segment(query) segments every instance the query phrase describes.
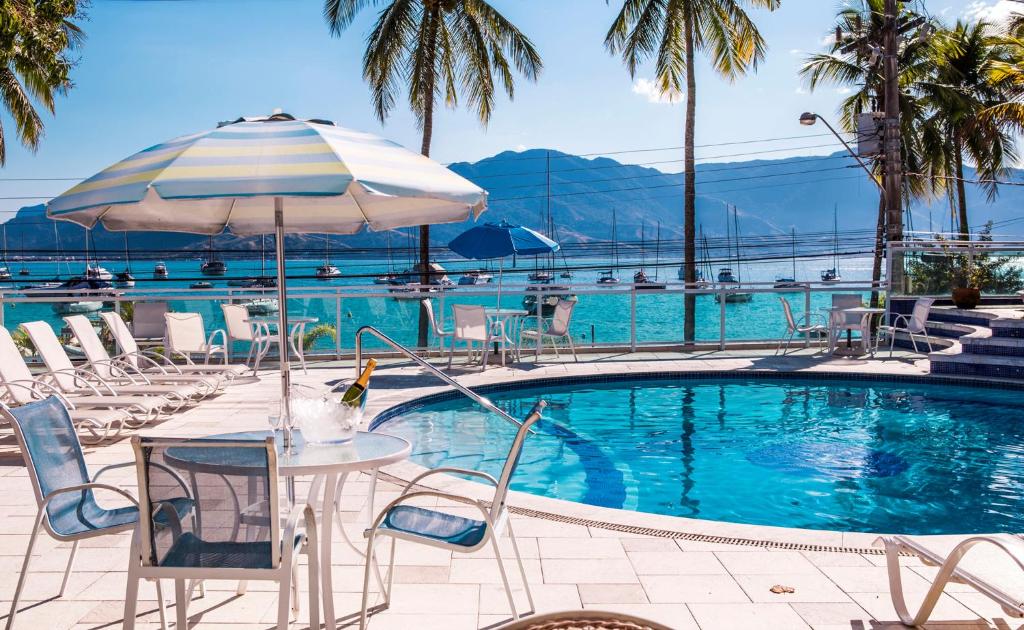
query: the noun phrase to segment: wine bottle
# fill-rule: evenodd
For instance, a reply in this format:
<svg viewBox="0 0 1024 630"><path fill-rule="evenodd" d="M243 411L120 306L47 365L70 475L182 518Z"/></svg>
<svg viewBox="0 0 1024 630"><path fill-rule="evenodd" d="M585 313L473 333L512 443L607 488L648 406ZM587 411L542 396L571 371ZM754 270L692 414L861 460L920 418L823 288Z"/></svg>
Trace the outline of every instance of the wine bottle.
<svg viewBox="0 0 1024 630"><path fill-rule="evenodd" d="M369 379L371 374L375 368L377 363L375 359L370 358L367 362L366 367L358 378L345 392L342 398L342 403L354 407L358 407L362 406L362 402L361 398L368 386Z"/></svg>

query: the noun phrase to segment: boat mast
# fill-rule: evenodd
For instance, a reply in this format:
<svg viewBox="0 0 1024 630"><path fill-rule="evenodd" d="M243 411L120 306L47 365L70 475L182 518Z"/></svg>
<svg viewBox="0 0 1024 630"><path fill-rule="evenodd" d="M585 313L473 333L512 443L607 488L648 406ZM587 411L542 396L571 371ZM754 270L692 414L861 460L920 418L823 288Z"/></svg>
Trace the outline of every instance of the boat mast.
<svg viewBox="0 0 1024 630"><path fill-rule="evenodd" d="M24 243L24 228L22 228L19 233L20 237L20 245L21 271L21 275L25 275L26 267L26 263Z"/></svg>
<svg viewBox="0 0 1024 630"><path fill-rule="evenodd" d="M838 263L838 239L837 216L837 204L834 204L834 271L837 278L840 273Z"/></svg>
<svg viewBox="0 0 1024 630"><path fill-rule="evenodd" d="M130 274L131 270L130 263L130 255L127 234L125 231L123 234L125 253L125 257L126 265L125 272Z"/></svg>
<svg viewBox="0 0 1024 630"><path fill-rule="evenodd" d="M730 226L730 208L728 203L725 204L726 216L725 224L727 233L726 237L727 241L727 249L726 262L730 267L732 264L732 238Z"/></svg>
<svg viewBox="0 0 1024 630"><path fill-rule="evenodd" d="M660 259L660 220L657 221L656 236L655 265L655 280L658 279Z"/></svg>
<svg viewBox="0 0 1024 630"><path fill-rule="evenodd" d="M7 268L8 267L7 234L7 225L6 221L3 225L3 262L4 267Z"/></svg>
<svg viewBox="0 0 1024 630"><path fill-rule="evenodd" d="M261 234L261 277L265 276L265 234Z"/></svg>
<svg viewBox="0 0 1024 630"><path fill-rule="evenodd" d="M613 253L614 269L617 273L619 265L619 261L617 245L617 223L616 210L613 206L612 213L612 226L613 248Z"/></svg>
<svg viewBox="0 0 1024 630"><path fill-rule="evenodd" d="M738 215L738 209L734 204L733 208L734 230L734 235L736 243L736 277L737 281L742 281L740 245Z"/></svg>
<svg viewBox="0 0 1024 630"><path fill-rule="evenodd" d="M792 274L791 279L795 281L796 279L796 245L795 228L791 228L791 232L792 264Z"/></svg>

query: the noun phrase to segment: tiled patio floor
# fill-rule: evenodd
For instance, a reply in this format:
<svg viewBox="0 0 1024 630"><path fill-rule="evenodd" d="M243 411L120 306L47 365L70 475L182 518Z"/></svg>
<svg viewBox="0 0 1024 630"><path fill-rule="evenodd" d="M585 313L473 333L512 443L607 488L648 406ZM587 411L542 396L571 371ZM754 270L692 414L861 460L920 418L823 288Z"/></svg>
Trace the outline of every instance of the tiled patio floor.
<svg viewBox="0 0 1024 630"><path fill-rule="evenodd" d="M527 568L539 611L588 608L630 612L676 628L858 629L899 627L889 598L884 558L874 554L817 552L699 542L626 534L609 529L517 516L513 520L526 557ZM373 616L370 627L376 630L393 628L453 630L502 626L510 618L493 557L485 551L463 557L410 544L398 544L396 582L391 609ZM83 544L75 572L63 599L49 599L57 592L69 546L41 537L16 627L30 630L121 627L129 535L94 539ZM496 369L483 374L463 372L466 383L490 382L514 376L548 376L578 372L718 369L823 370L869 370L889 373L922 374L926 366L909 360L877 361L823 361L800 354L779 360L768 353L739 357L726 352L693 356L662 354L587 357L581 364L558 362L528 370ZM0 608L7 613L35 509L27 476L9 430L0 428L0 576ZM225 394L143 431L150 434L188 436L265 427L266 402L277 395L276 372L265 372L260 382L230 387ZM235 583L210 582L206 596L190 603L190 623L199 628L269 628L274 624L277 597L273 585L252 583L246 596L235 596ZM1017 628L1021 625L983 597L958 585L943 595L930 628ZM336 608L345 625L353 623L362 584L362 558L337 541L333 567ZM371 410L378 410L436 386L416 369L384 365L375 377ZM367 478L351 480L344 489L346 528L356 541L361 539ZM131 459L130 446L126 440L86 450L92 468ZM316 386L351 376L351 365L331 364L296 376L295 381ZM933 571L908 557L904 579L912 596L921 596ZM158 627L153 586L143 585L138 628ZM652 516L650 526L688 531L693 521ZM134 489L133 471L112 473L106 480ZM396 495L397 486L385 482L378 486L377 506ZM566 509L596 520L611 513L568 504ZM795 588L794 594L774 594L769 590L775 583ZM514 494L512 505L531 505L531 497ZM389 472L402 478L409 468L400 466Z"/></svg>

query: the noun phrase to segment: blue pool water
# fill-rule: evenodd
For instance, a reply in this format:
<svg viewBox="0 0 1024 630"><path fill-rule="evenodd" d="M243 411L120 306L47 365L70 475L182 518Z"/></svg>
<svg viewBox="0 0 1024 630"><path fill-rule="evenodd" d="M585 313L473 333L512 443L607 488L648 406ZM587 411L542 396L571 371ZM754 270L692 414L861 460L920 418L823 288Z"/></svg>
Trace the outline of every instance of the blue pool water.
<svg viewBox="0 0 1024 630"><path fill-rule="evenodd" d="M663 514L733 522L817 529L934 534L1024 531L1024 392L917 383L785 379L642 379L488 392L489 399L518 418L540 397L551 403L536 435L528 437L513 489L588 504ZM461 398L409 408L381 424L381 430L412 440L414 461L428 467L451 465L499 473L513 433L511 424Z"/></svg>

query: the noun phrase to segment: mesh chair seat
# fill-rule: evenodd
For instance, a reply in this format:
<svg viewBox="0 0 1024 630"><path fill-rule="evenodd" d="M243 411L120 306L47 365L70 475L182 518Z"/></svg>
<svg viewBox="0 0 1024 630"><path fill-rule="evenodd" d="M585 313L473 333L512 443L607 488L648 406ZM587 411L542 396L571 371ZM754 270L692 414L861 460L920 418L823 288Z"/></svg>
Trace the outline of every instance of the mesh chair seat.
<svg viewBox="0 0 1024 630"><path fill-rule="evenodd" d="M272 569L272 543L268 541L240 542L219 541L215 542L205 541L191 533L184 533L175 542L160 563L161 567L265 569ZM293 543L297 549L301 545L303 537L296 534Z"/></svg>
<svg viewBox="0 0 1024 630"><path fill-rule="evenodd" d="M482 541L486 532L486 522L409 505L398 505L391 509L381 524L380 529L411 534L450 544L467 547L473 547Z"/></svg>

